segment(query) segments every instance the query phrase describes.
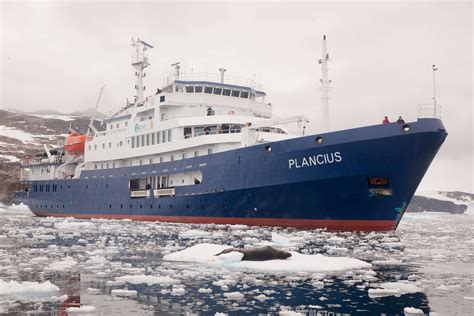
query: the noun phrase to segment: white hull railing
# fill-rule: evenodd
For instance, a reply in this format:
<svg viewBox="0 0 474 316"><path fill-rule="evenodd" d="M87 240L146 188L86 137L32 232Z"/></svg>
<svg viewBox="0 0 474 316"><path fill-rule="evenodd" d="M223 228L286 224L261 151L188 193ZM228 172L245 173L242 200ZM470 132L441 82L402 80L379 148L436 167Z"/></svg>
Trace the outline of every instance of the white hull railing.
<svg viewBox="0 0 474 316"><path fill-rule="evenodd" d="M419 104L418 107L418 118L435 118L440 119L441 117L441 106L442 105L438 104L428 103L430 104Z"/></svg>

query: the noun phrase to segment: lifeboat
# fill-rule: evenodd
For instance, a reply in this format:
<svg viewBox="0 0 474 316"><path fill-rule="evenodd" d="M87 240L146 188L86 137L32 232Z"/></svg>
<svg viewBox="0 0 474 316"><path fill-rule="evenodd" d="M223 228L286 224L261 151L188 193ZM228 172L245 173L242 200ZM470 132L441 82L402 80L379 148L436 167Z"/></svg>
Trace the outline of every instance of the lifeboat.
<svg viewBox="0 0 474 316"><path fill-rule="evenodd" d="M75 155L83 154L84 153L85 143L87 138L86 135L81 134L75 131L71 131L69 135L66 138L64 146L65 149L68 154Z"/></svg>

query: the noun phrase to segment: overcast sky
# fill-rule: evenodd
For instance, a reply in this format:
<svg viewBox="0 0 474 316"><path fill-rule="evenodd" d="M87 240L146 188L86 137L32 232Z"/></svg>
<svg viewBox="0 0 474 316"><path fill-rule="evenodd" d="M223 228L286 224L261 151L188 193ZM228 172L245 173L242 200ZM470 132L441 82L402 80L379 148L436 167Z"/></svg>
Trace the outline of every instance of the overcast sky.
<svg viewBox="0 0 474 316"><path fill-rule="evenodd" d="M417 104L431 102L433 93L431 64L437 64L437 100L443 105L442 114L449 135L421 185L420 190L433 190L437 189L473 191L473 91L472 22L473 9L471 1L402 3L398 2L201 2L105 2L101 1L73 2L28 2L18 3L1 1L1 107L28 111L49 109L70 112L93 107L101 85L106 84L101 111L106 113L120 108L134 93L134 72L130 64L130 39L138 36L156 47L150 51L151 67L147 70L146 85L150 93L160 86L171 69L170 64L181 61L185 70L217 72L219 67L226 67L228 75L255 77L262 82L277 115L306 114L310 119L309 132L318 130L320 101L318 89L320 70L317 60L321 55L321 35L326 34L331 58L330 73L334 88L330 93L331 128L335 130L380 123L385 114L394 121L399 114L409 121L417 120Z"/></svg>

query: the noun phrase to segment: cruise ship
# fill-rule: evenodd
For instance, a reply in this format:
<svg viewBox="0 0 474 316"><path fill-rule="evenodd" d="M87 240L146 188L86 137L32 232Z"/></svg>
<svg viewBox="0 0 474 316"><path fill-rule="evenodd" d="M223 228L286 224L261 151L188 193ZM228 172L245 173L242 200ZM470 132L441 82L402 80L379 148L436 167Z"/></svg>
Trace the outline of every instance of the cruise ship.
<svg viewBox="0 0 474 316"><path fill-rule="evenodd" d="M174 69L161 88L146 97L144 84L145 70L149 65L148 52L153 46L139 39L132 41L133 50L131 63L136 77L134 100L103 121L103 130L99 131L93 124L93 116L88 132L72 130L62 146L45 146L44 151L22 161L21 177L14 201L26 204L36 216L119 219L185 223L205 223L292 227L303 229L325 228L330 230L383 231L396 229L419 184L447 135L446 129L436 113L438 105L434 104L434 116L418 118L415 122L382 124L329 132L327 124L323 124L324 132L305 136L305 127L308 121L304 116L276 117L261 85L253 79L243 79L226 75L226 69L221 68L217 74L181 72L180 63L173 64ZM329 85L327 67L329 59L324 36L321 63L322 68L321 93L323 119L328 116L327 106ZM295 123L294 134L286 128ZM96 110L100 100L103 87L97 101Z"/></svg>

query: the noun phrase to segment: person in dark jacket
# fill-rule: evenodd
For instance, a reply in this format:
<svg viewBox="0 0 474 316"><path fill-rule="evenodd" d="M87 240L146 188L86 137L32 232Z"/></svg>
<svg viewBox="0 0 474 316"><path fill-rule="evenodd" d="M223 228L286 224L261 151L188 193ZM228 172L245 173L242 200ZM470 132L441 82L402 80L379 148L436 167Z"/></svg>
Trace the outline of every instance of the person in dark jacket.
<svg viewBox="0 0 474 316"><path fill-rule="evenodd" d="M397 121L398 124L405 124L405 122L400 115Z"/></svg>
<svg viewBox="0 0 474 316"><path fill-rule="evenodd" d="M385 126L385 124L389 124L391 122L389 121L387 116L385 116L383 122L382 122Z"/></svg>

